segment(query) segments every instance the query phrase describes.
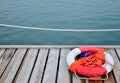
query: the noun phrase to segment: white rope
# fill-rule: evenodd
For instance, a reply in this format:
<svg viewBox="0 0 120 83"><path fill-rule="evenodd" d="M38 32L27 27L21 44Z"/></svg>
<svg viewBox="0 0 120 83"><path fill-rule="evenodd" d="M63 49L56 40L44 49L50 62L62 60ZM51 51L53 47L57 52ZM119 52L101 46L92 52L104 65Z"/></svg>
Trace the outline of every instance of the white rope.
<svg viewBox="0 0 120 83"><path fill-rule="evenodd" d="M58 29L50 28L46 28L32 27L21 26L15 25L1 24L0 25L1 26L7 27L16 28L27 29L38 30L42 30L53 31L57 31L70 32L107 32L116 31L120 31L120 29L95 29L97 30L89 29Z"/></svg>

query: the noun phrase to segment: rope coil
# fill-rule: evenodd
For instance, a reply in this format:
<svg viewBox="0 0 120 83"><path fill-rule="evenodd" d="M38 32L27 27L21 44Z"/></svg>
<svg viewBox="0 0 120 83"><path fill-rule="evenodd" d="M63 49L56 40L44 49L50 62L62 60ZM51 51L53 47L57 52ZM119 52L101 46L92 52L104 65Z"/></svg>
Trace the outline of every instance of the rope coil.
<svg viewBox="0 0 120 83"><path fill-rule="evenodd" d="M72 72L76 72L77 74L81 76L81 75L86 76L93 79L94 78L102 78L104 75L109 73L109 71L110 73L112 69L111 65L115 65L114 64L114 61L112 57L107 51L106 49L93 47L88 46L84 46L82 47L76 48L69 52L66 58L67 65L69 66L69 70ZM110 65L106 63L106 60L112 64ZM81 57L82 56L84 57Z"/></svg>

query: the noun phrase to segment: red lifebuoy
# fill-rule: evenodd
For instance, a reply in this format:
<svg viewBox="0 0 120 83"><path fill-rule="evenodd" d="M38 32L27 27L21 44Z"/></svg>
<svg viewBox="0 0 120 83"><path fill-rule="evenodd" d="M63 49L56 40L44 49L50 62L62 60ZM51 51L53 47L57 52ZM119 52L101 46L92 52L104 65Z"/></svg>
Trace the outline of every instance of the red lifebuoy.
<svg viewBox="0 0 120 83"><path fill-rule="evenodd" d="M83 47L77 48L73 50L69 53L67 58L67 62L69 66L69 70L72 72L75 72L79 74L87 76L91 78L101 77L103 75L110 72L112 69L108 64L106 67L102 65L106 64L105 63L105 61L106 55L110 57L110 60L112 60L112 64L114 64L114 62L109 53L106 53L108 52L104 49L102 49L94 47L89 46L85 46ZM88 52L92 53L92 55L78 60L76 61L72 59L74 58L79 54L83 53L84 52ZM96 62L91 62L94 61Z"/></svg>

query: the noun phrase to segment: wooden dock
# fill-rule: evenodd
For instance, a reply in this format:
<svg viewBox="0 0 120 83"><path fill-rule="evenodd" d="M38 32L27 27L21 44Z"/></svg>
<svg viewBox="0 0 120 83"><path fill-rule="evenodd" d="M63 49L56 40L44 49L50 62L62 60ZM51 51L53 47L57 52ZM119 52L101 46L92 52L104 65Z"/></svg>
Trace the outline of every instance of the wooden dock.
<svg viewBox="0 0 120 83"><path fill-rule="evenodd" d="M120 70L117 70L113 69L111 73L110 72L108 76L108 80L94 80L96 81L90 80L81 80L76 78L68 71L68 67L66 63L66 56L71 50L72 49L79 46L41 46L29 46L16 45L18 46L12 45L8 46L2 45L0 47L0 83L119 83L120 81ZM110 53L112 55L115 62L115 65L120 68L120 46L96 46L99 47L106 48Z"/></svg>

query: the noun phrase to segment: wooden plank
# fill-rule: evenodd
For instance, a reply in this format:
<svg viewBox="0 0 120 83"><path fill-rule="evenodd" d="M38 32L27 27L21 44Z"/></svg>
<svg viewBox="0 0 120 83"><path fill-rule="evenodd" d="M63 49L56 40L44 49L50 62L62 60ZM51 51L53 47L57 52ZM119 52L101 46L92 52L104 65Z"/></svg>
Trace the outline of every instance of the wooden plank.
<svg viewBox="0 0 120 83"><path fill-rule="evenodd" d="M56 77L57 68L58 62L59 53L59 49L50 49L50 51L47 64L45 72L42 83L55 83Z"/></svg>
<svg viewBox="0 0 120 83"><path fill-rule="evenodd" d="M9 49L3 52L2 54L0 68L2 68L4 69L3 72L4 72L1 77L0 79L0 83L3 83L5 79L5 83L12 82L16 74L17 73L18 73L17 77L16 76L15 82L20 83L20 82L24 83L28 82L33 83L40 83L41 81L42 80L42 83L55 83L56 81L56 76L58 64L59 53L59 49L58 48L62 47L61 51L60 56L59 68L57 82L59 83L63 82L68 83L70 83L70 76L67 67L65 58L70 49L69 45L68 47L65 47L69 49L65 49L65 48L60 46L56 47L53 47L51 46L46 67L44 74L44 76L43 73L45 64L48 51L48 48L46 51L46 47L41 49L38 55L38 57L35 64L35 60L37 56L38 50L38 48L32 50L30 49L27 54L24 60L23 64L19 70L19 73L18 70L18 69L21 63L22 57L24 57L24 53L22 54L19 50L19 53L18 52L19 49L15 52L15 48L12 52L12 49ZM110 73L109 78L109 79L105 81L103 82L105 83L112 83L119 82L120 80L120 73L114 69L113 70L113 74L114 72L115 80L112 73ZM118 48L117 48L115 53L114 49L110 49L109 51L113 57L115 62L115 65L118 67L120 67L120 59L119 61L120 55L120 49ZM84 79L82 81L73 77L72 78L72 83L84 83ZM104 81L86 81L85 83L100 83ZM32 60L30 60L32 55L36 55L32 57ZM19 55L23 55L22 56L21 59ZM116 55L116 51L118 55L117 57ZM43 76L43 80L42 78L42 74ZM7 61L9 63L6 63ZM34 65L34 70L33 68ZM14 56L14 52L15 54ZM5 63L3 63L4 61ZM6 68L5 66L6 64ZM1 80L2 78L2 82ZM1 72L1 69L0 70ZM51 75L53 76L50 76ZM64 79L65 78L67 79Z"/></svg>
<svg viewBox="0 0 120 83"><path fill-rule="evenodd" d="M38 49L30 49L27 54L23 65L21 70L20 71L19 75L18 76L15 81L17 83L27 83L29 79L29 77L31 73L34 63L35 60L38 52Z"/></svg>
<svg viewBox="0 0 120 83"><path fill-rule="evenodd" d="M62 82L66 83L70 83L70 77L67 64L66 61L66 57L68 53L69 51L70 53L70 49L61 49L60 58L59 68L58 77L58 81L57 79L58 83L62 83Z"/></svg>
<svg viewBox="0 0 120 83"><path fill-rule="evenodd" d="M113 58L115 63L115 66L119 67L120 65L120 61L119 61L117 56L114 50L115 49L110 49L109 51ZM114 75L117 82L118 83L120 82L120 72L113 68Z"/></svg>
<svg viewBox="0 0 120 83"><path fill-rule="evenodd" d="M10 61L14 54L15 50L16 49L7 49L4 54L3 54L1 63L0 64L0 77L2 77L2 75L7 67Z"/></svg>
<svg viewBox="0 0 120 83"><path fill-rule="evenodd" d="M0 60L2 56L5 51L4 47L3 49L0 49Z"/></svg>
<svg viewBox="0 0 120 83"><path fill-rule="evenodd" d="M30 80L30 82L28 83L40 83L42 78L43 73L46 60L47 59L48 49L40 49L40 52L39 52L37 60L32 74Z"/></svg>
<svg viewBox="0 0 120 83"><path fill-rule="evenodd" d="M5 49L0 49L0 64L2 61L2 56L5 51Z"/></svg>
<svg viewBox="0 0 120 83"><path fill-rule="evenodd" d="M116 51L118 55L120 61L120 48L118 49L117 47Z"/></svg>
<svg viewBox="0 0 120 83"><path fill-rule="evenodd" d="M111 71L108 76L109 77L108 80L105 80L104 83L115 83L115 78L114 80L113 73Z"/></svg>
<svg viewBox="0 0 120 83"><path fill-rule="evenodd" d="M9 65L5 72L5 75L4 73L3 78L6 78L4 83L12 83L13 80L18 70L23 58L25 54L27 49L18 49L16 52Z"/></svg>

